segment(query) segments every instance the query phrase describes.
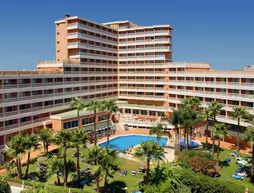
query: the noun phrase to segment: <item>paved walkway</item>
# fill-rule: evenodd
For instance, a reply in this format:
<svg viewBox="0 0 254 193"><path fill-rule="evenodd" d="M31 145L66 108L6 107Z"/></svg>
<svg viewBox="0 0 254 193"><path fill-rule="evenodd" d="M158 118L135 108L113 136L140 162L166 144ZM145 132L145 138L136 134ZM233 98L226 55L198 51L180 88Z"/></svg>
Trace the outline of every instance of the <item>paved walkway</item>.
<svg viewBox="0 0 254 193"><path fill-rule="evenodd" d="M236 146L234 144L226 142L221 141L220 143L220 147L222 148L229 149L234 151L236 150ZM245 147L247 148L242 148L240 149L240 153L246 154L250 154L250 150L251 152L250 148L249 148ZM204 135L203 137L199 138L201 137L196 137L195 139L200 141L204 143L206 142L206 138ZM208 137L208 143L211 144L212 144L212 140ZM217 139L215 142L216 146L218 143Z"/></svg>

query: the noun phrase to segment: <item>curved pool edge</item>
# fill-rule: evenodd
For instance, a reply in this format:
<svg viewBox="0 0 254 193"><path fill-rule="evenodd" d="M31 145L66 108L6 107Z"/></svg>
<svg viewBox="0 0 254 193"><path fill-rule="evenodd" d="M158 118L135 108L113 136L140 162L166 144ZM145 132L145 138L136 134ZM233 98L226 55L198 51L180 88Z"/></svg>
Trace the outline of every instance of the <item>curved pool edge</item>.
<svg viewBox="0 0 254 193"><path fill-rule="evenodd" d="M134 136L132 135L139 136L156 137L156 135L152 135L140 134L128 134L124 135L118 135L111 138L109 138L109 141L120 137L129 136ZM167 139L167 143L165 147L164 148L169 145L170 138L166 136L162 136L162 137ZM107 142L107 139L103 140L103 141L98 143L99 146L101 144Z"/></svg>

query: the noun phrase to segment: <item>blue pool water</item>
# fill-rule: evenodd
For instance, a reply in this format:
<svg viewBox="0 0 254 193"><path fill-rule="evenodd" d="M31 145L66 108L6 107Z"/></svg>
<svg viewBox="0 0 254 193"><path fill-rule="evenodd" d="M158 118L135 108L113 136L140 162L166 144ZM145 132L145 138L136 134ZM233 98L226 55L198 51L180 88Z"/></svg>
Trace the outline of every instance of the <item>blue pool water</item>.
<svg viewBox="0 0 254 193"><path fill-rule="evenodd" d="M152 141L156 142L156 137L152 136L146 136L134 135L130 135L128 136L123 136L115 138L109 141L109 144L110 148L115 149L119 151L124 152L124 151L132 146L135 146L139 144L143 141L154 140ZM166 146L168 139L164 137L161 137L159 141L159 143L162 147ZM98 145L101 147L105 147L107 146L107 142L105 142Z"/></svg>
<svg viewBox="0 0 254 193"><path fill-rule="evenodd" d="M192 148L197 148L201 145L200 144L193 140L189 140L188 142L189 144L189 148L194 149ZM182 147L182 148L186 148L186 140L183 138L180 139L180 143Z"/></svg>

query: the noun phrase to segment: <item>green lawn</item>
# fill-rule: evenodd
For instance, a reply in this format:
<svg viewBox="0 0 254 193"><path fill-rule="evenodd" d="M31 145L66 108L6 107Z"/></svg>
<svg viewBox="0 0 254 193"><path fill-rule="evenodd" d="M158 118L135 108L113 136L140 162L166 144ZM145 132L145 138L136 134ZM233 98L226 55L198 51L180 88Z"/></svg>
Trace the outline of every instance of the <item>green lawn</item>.
<svg viewBox="0 0 254 193"><path fill-rule="evenodd" d="M229 166L222 166L221 172L221 177L218 179L224 181L228 181L248 187L248 189L252 192L254 192L254 184L250 183L250 179L249 177L245 178L242 180L237 180L230 177L236 172L234 171L240 167L235 163L234 157L229 155L230 152L234 152L230 150L223 149L220 153L220 160L222 161L226 158L231 158L232 160L229 164Z"/></svg>
<svg viewBox="0 0 254 193"><path fill-rule="evenodd" d="M110 179L109 183L113 186L115 187L116 185L120 187L128 187L128 192L130 192L138 189L137 184L142 178L143 180L143 174L138 174L138 172L136 176L131 176L131 172L134 168L136 171L139 167L143 166L138 162L133 161L121 158L117 158L121 169L124 169L128 171L128 173L126 176L122 176L117 173L115 174L114 179ZM96 186L95 187L95 183L91 183L90 185L85 185L84 190L88 191L89 192L95 192L94 190ZM37 166L38 162L36 161L35 163L31 164L30 163L30 167L29 172L37 172L39 171ZM50 175L47 179L46 184L53 184L56 179L56 175L52 174L54 175ZM68 159L73 159L76 163L76 158L72 158L74 157L72 156L75 152L74 150L70 149L67 151L67 155ZM89 166L85 163L84 159L86 158L81 158L80 160L81 166L81 170L89 168ZM84 149L80 151L82 155L86 155L88 149ZM68 178L68 182L72 180L72 174L69 174ZM49 163L52 158L44 162L42 163ZM24 166L23 169L23 173L25 172L26 166ZM103 179L100 183L101 186L103 186ZM63 180L61 177L61 182L62 184Z"/></svg>

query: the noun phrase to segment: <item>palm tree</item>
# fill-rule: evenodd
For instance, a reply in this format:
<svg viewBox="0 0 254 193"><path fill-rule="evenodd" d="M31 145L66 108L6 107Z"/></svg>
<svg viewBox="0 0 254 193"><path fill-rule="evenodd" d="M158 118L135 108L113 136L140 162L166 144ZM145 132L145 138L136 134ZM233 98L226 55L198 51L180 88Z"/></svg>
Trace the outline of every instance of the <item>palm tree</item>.
<svg viewBox="0 0 254 193"><path fill-rule="evenodd" d="M82 125L80 122L80 111L82 111L85 107L85 102L83 98L79 97L76 97L72 99L70 107L75 108L77 110L78 126L79 128L80 124Z"/></svg>
<svg viewBox="0 0 254 193"><path fill-rule="evenodd" d="M212 115L212 110L211 112L210 108L205 108L204 110L203 108L202 114L203 115L201 115L206 122L206 128L205 132L206 138L206 147L208 150L208 133L209 121Z"/></svg>
<svg viewBox="0 0 254 193"><path fill-rule="evenodd" d="M89 101L85 106L85 108L86 106L88 111L92 111L94 114L94 144L96 147L97 143L97 135L96 131L97 133L96 128L96 115L99 110L101 110L101 102L99 101Z"/></svg>
<svg viewBox="0 0 254 193"><path fill-rule="evenodd" d="M8 152L7 152L9 156L14 157L16 159L17 175L20 180L22 177L22 171L21 158L22 156L25 152L25 140L23 136L19 135L14 135L16 136L11 137L10 141L7 143L8 147Z"/></svg>
<svg viewBox="0 0 254 193"><path fill-rule="evenodd" d="M247 128L244 134L244 140L246 140L250 145L251 146L253 147L254 143L254 126L251 126L247 127ZM251 181L254 182L254 152L252 148L252 165L251 169L252 167L251 177Z"/></svg>
<svg viewBox="0 0 254 193"><path fill-rule="evenodd" d="M49 165L50 173L52 174L56 174L57 178L57 183L60 184L60 174L63 170L64 165L62 159L53 159L50 163L49 161Z"/></svg>
<svg viewBox="0 0 254 193"><path fill-rule="evenodd" d="M159 146L159 141L161 137L161 136L166 135L170 138L171 138L171 133L165 130L164 131L164 127L165 125L158 123L160 124L158 124L155 126L151 127L150 132L149 130L149 135L156 135L156 142Z"/></svg>
<svg viewBox="0 0 254 193"><path fill-rule="evenodd" d="M108 177L112 178L114 177L114 173L119 170L118 164L117 161L117 154L116 150L107 148L103 149L102 149L101 153L104 155L102 155L103 159L99 160L99 163L102 173L104 173L104 191L107 193L108 191Z"/></svg>
<svg viewBox="0 0 254 193"><path fill-rule="evenodd" d="M67 154L67 149L70 147L71 135L70 131L64 130L62 130L58 132L55 137L55 143L60 146L60 149L63 149L64 168L64 185L66 188L67 184L67 168L68 170L67 165L67 157L66 152Z"/></svg>
<svg viewBox="0 0 254 193"><path fill-rule="evenodd" d="M38 141L38 137L35 135L25 135L24 137L25 141L24 143L24 147L27 152L27 162L26 166L27 165L25 174L25 178L29 177L28 176L29 170L30 161L30 157L31 151L32 151L38 148L39 144Z"/></svg>
<svg viewBox="0 0 254 193"><path fill-rule="evenodd" d="M109 147L109 133L110 127L109 129L110 118L112 114L117 112L119 109L116 103L114 102L116 101L110 100L106 100L102 102L102 110L106 110L107 114L108 114L107 127L107 147Z"/></svg>
<svg viewBox="0 0 254 193"><path fill-rule="evenodd" d="M77 152L77 165L76 163L77 167L77 170L78 180L80 180L80 162L79 158L80 152L79 154L80 150L80 147L85 147L87 142L87 136L86 132L80 129L76 129L72 131L71 140L71 146L76 148Z"/></svg>
<svg viewBox="0 0 254 193"><path fill-rule="evenodd" d="M99 166L100 162L103 158L102 148L95 146L94 147L88 150L88 152L86 162L91 165L98 166ZM100 191L99 182L99 177L101 172L100 168L95 172L96 187L98 193Z"/></svg>
<svg viewBox="0 0 254 193"><path fill-rule="evenodd" d="M44 152L44 153L48 154L48 147L49 145L52 140L52 131L49 129L41 129L38 134L39 139L43 142Z"/></svg>
<svg viewBox="0 0 254 193"><path fill-rule="evenodd" d="M140 143L140 147L136 149L135 156L139 158L145 158L147 163L146 174L146 184L149 184L150 182L150 162L152 158L156 156L156 159L162 159L164 157L164 153L161 146L157 145L153 140L148 140L150 141L142 142Z"/></svg>
<svg viewBox="0 0 254 193"><path fill-rule="evenodd" d="M176 133L177 133L176 139L177 139L176 143L177 145L177 149L180 150L181 148L180 140L181 138L181 130L179 126L180 126L182 122L181 119L181 114L180 116L181 111L179 110L173 110L173 112L171 118L167 120L173 125L174 125Z"/></svg>
<svg viewBox="0 0 254 193"><path fill-rule="evenodd" d="M234 107L233 110L233 117L236 118L237 118L237 123L238 121L237 128L237 138L236 142L237 152L239 152L239 137L240 127L240 123L241 119L247 116L248 114L248 113L245 108L238 106L239 107Z"/></svg>
<svg viewBox="0 0 254 193"><path fill-rule="evenodd" d="M217 138L218 138L218 147L217 158L219 161L220 149L220 143L221 139L225 136L229 136L229 134L226 124L222 123L217 123L216 122L214 131L213 136ZM214 154L214 142L213 144L213 148L212 146L213 152Z"/></svg>
<svg viewBox="0 0 254 193"><path fill-rule="evenodd" d="M220 115L221 110L223 106L217 101L213 101L209 106L208 108L210 109L213 119L214 125L217 120L216 119L216 117L219 113Z"/></svg>

